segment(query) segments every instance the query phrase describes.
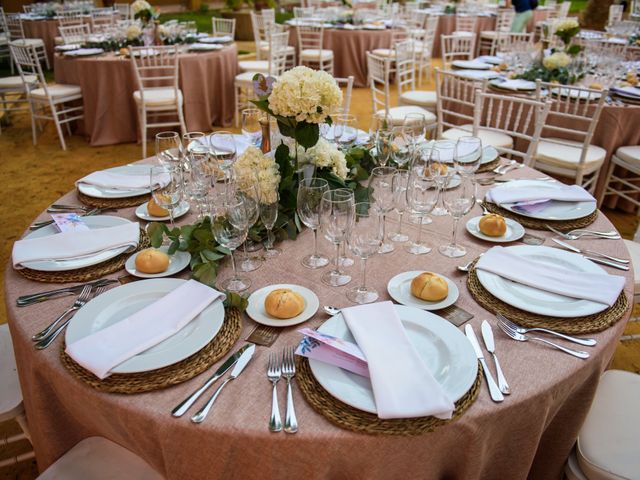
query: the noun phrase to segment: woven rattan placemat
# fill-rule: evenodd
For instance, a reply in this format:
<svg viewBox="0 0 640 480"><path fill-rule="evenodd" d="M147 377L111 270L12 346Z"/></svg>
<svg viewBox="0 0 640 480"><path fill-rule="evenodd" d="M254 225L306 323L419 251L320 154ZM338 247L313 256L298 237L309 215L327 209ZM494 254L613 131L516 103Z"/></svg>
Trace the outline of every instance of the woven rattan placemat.
<svg viewBox="0 0 640 480"><path fill-rule="evenodd" d="M100 278L104 276L115 272L123 268L127 260L132 254L150 246L150 239L144 230L140 228L140 240L138 246L135 251L131 251L125 252L113 258L95 265L73 270L51 272L34 270L26 268L15 270L22 275L31 280L49 283L85 282Z"/></svg>
<svg viewBox="0 0 640 480"><path fill-rule="evenodd" d="M500 165L500 157L497 157L496 159L492 161L485 164L480 165L480 166L476 172L477 173L484 173L492 171L492 170Z"/></svg>
<svg viewBox="0 0 640 480"><path fill-rule="evenodd" d="M424 417L401 419L380 419L374 414L362 411L343 403L331 395L320 385L312 374L308 359L301 357L296 358L296 379L302 393L313 409L339 427L353 431L376 435L387 435L410 436L420 435L434 430L438 427L445 425L458 418L474 402L478 395L481 383L482 367L478 364L478 372L475 382L467 393L455 403L456 407L451 420L443 420L432 417Z"/></svg>
<svg viewBox="0 0 640 480"><path fill-rule="evenodd" d="M475 267L470 270L467 280L467 286L474 299L484 308L493 313L500 313L509 319L525 327L532 328L538 327L551 329L560 332L570 334L583 334L599 332L608 328L617 322L624 314L628 307L628 301L623 291L613 306L599 313L586 316L569 318L559 318L530 313L512 306L496 298L483 287L478 278Z"/></svg>
<svg viewBox="0 0 640 480"><path fill-rule="evenodd" d="M240 336L242 330L241 313L237 308L226 308L225 313L225 318L221 328L214 338L204 348L187 358L175 364L159 369L146 372L127 374L113 374L102 381L79 365L65 353L64 341L61 350L61 359L62 363L72 376L98 390L113 393L132 394L146 392L160 389L189 380L209 368L217 361L229 352Z"/></svg>
<svg viewBox="0 0 640 480"><path fill-rule="evenodd" d="M598 215L598 210L584 217L572 220L541 220L523 216L505 209L493 203L485 201L483 202L485 206L490 212L495 213L514 220L518 222L523 226L528 228L540 230L547 230L545 223L560 230L568 230L572 229L583 228L593 223L596 219Z"/></svg>
<svg viewBox="0 0 640 480"><path fill-rule="evenodd" d="M142 204L151 199L151 194L145 194L133 197L121 198L99 198L91 197L81 193L80 191L76 190L77 198L84 204L88 206L100 208L112 208L116 209L137 206Z"/></svg>

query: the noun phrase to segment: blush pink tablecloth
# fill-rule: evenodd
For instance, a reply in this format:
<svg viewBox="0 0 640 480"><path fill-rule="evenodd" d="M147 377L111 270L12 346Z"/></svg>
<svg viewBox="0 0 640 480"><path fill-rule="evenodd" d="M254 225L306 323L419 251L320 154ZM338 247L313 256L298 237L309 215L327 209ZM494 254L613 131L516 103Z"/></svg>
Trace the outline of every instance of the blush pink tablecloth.
<svg viewBox="0 0 640 480"><path fill-rule="evenodd" d="M83 129L93 146L139 141L140 135L136 105L132 95L137 88L132 64L129 58L109 54L104 56L84 58L71 58L60 55L55 55L55 82L80 85L82 89L85 115ZM210 131L213 126L227 126L232 123L234 114L233 82L237 71L237 49L235 44L214 52L181 54L179 61L179 82L184 98L184 110L186 126L189 131Z"/></svg>
<svg viewBox="0 0 640 480"><path fill-rule="evenodd" d="M102 435L140 455L170 480L245 478L372 479L402 478L511 479L544 479L561 478L562 467L588 410L601 374L609 364L630 313L612 327L594 335L599 345L589 350L592 358L582 361L536 343L518 343L495 331L496 348L513 393L501 404L492 403L484 380L477 400L461 418L430 433L414 437L377 436L355 433L335 426L307 405L296 384L293 391L300 429L296 435L269 432L267 427L270 413L271 387L265 375L268 354L299 342L298 327L285 328L272 348L259 347L243 375L227 386L203 424L193 425L186 416L177 420L170 415L171 409L204 381L213 369L175 387L143 394L125 395L101 393L70 376L60 362L60 340L45 351L35 351L30 338L73 302L72 296L20 309L14 305L18 295L51 289L54 285L31 282L7 267L5 279L7 308L26 411L40 468L45 468L77 442L91 435ZM476 315L471 321L478 335L483 318L495 325L495 317L475 303L465 287L466 276L455 268L492 246L469 235L462 224L481 213L477 205L460 226L459 241L469 249L466 257L452 260L434 252L417 258L398 248L394 253L369 259L368 285L377 289L381 300L389 300L385 285L391 277L406 270L427 269L448 276L461 289L457 305ZM313 289L322 305L349 306L344 292L359 281L359 266L348 269L355 278L349 287L329 288L319 281L324 269L312 271L300 266L300 259L312 249L312 233L307 230L295 241L282 244L285 253L249 275L254 290L274 283L294 283ZM423 234L433 248L450 240L451 218L438 216ZM576 244L619 256L627 255L623 241L580 241ZM314 329L328 318L321 310L303 325ZM245 316L243 332L235 352L256 324ZM601 214L591 227L609 230L613 225ZM628 271L625 292L630 300L633 295L633 273ZM134 208L118 210L117 215L135 221ZM280 408L284 416L285 388L279 384ZM539 175L528 168L515 172L516 177ZM227 261L218 273L222 279L231 273ZM77 202L73 191L60 200L66 203ZM321 240L321 249L329 255L333 248ZM413 225L405 227L412 237L417 233ZM194 221L191 214L180 222ZM549 239L548 232L534 232ZM610 273L625 274L616 270L607 269ZM389 229L397 228L392 220Z"/></svg>
<svg viewBox="0 0 640 480"><path fill-rule="evenodd" d="M58 21L54 19L48 19L46 20L23 20L23 28L25 33L25 37L30 38L39 38L43 40L50 64L53 66L53 62L55 43L55 37L59 36L58 27Z"/></svg>

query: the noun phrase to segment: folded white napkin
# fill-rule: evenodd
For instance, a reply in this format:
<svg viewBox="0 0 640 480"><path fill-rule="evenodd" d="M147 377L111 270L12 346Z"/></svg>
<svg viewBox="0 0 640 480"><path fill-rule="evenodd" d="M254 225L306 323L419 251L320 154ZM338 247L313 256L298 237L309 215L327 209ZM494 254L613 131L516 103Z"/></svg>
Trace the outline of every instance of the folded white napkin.
<svg viewBox="0 0 640 480"><path fill-rule="evenodd" d="M530 90L535 89L536 85L535 82L530 81L522 79L508 79L504 81L495 84L495 86L502 89L506 89L515 91L526 90Z"/></svg>
<svg viewBox="0 0 640 480"><path fill-rule="evenodd" d="M525 258L509 251L502 247L496 246L485 252L476 265L478 269L494 273L509 280L541 290L574 298L589 300L611 306L617 299L625 284L625 277L603 273L589 273L572 271L558 265L551 265Z"/></svg>
<svg viewBox="0 0 640 480"><path fill-rule="evenodd" d="M196 42L189 45L189 49L192 50L220 50L224 47L223 46L218 44L212 43L200 43Z"/></svg>
<svg viewBox="0 0 640 480"><path fill-rule="evenodd" d="M106 171L96 171L76 181L76 186L80 184L85 184L105 188L119 190L150 189L150 174L124 174ZM169 180L169 175L166 173L166 180L162 183L166 184Z"/></svg>
<svg viewBox="0 0 640 480"><path fill-rule="evenodd" d="M23 263L33 261L70 259L89 255L119 247L128 246L134 248L138 245L140 232L138 222L132 222L121 225L85 231L70 231L36 238L19 240L14 243L12 254L13 267L17 269L24 268Z"/></svg>
<svg viewBox="0 0 640 480"><path fill-rule="evenodd" d="M451 72L458 76L466 78L479 79L489 79L498 77L500 74L494 71L490 70L482 70L464 69L459 70L454 70Z"/></svg>
<svg viewBox="0 0 640 480"><path fill-rule="evenodd" d="M572 202L591 201L595 202L595 198L587 191L583 188L577 185L559 185L554 189L547 188L525 187L520 188L508 185L491 188L486 195L486 200L498 204L521 202L535 202L552 200L561 201Z"/></svg>
<svg viewBox="0 0 640 480"><path fill-rule="evenodd" d="M408 418L432 415L444 419L450 419L455 406L445 393L412 345L391 301L376 303L346 308L342 312L346 322L358 345L367 359L376 406L379 418Z"/></svg>
<svg viewBox="0 0 640 480"><path fill-rule="evenodd" d="M156 345L178 332L214 301L224 301L225 295L195 280L189 280L163 297L130 316L95 333L89 335L67 346L66 353L82 366L96 375L100 379L106 378L113 367Z"/></svg>
<svg viewBox="0 0 640 480"><path fill-rule="evenodd" d="M225 137L217 137L213 143L212 140L212 134L196 141L215 150L227 151L231 147L230 142L225 141ZM253 145L249 139L243 135L235 134L234 133L233 138L237 156L242 155L246 149Z"/></svg>

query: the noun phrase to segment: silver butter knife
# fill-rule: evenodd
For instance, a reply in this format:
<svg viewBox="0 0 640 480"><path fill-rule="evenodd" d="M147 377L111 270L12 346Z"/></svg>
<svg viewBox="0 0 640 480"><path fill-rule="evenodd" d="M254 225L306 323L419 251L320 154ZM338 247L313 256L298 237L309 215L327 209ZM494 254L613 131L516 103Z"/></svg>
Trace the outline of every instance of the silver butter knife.
<svg viewBox="0 0 640 480"><path fill-rule="evenodd" d="M582 250L572 245L570 245L558 239L552 238L552 241L563 247L576 253L589 255L593 255L607 259L621 264L627 265L631 262L628 260L615 257L602 253L597 252L586 249Z"/></svg>
<svg viewBox="0 0 640 480"><path fill-rule="evenodd" d="M191 417L191 421L194 423L199 423L203 422L212 406L226 384L238 377L242 372L251 359L255 349L255 344L250 344L246 350L241 355L231 373L218 388L209 400L204 406L204 407Z"/></svg>
<svg viewBox="0 0 640 480"><path fill-rule="evenodd" d="M226 373L230 369L234 366L243 353L254 344L246 344L228 358L204 384L174 408L171 413L175 417L179 417L183 415L212 384Z"/></svg>
<svg viewBox="0 0 640 480"><path fill-rule="evenodd" d="M491 326L487 320L483 320L481 326L481 332L487 351L492 354L496 368L498 386L501 392L506 395L510 395L510 388L507 382L495 352L495 345L494 338Z"/></svg>
<svg viewBox="0 0 640 480"><path fill-rule="evenodd" d="M476 355L482 366L492 400L496 402L503 402L504 397L489 370L484 358L483 354L472 326L468 323L465 327L465 333L475 351Z"/></svg>

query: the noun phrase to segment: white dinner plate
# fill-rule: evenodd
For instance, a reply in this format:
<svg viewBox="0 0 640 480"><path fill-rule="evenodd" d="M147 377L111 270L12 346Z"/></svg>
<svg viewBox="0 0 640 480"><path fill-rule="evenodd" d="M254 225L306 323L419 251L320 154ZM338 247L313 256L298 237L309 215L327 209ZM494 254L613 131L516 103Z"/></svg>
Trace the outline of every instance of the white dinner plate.
<svg viewBox="0 0 640 480"><path fill-rule="evenodd" d="M65 51L64 55L69 56L74 56L78 57L83 56L91 56L98 55L104 53L104 49L100 48L80 48L69 51Z"/></svg>
<svg viewBox="0 0 640 480"><path fill-rule="evenodd" d="M80 183L76 186L80 192L88 196L96 198L127 198L141 195L149 193L150 188L126 190L101 187L94 185ZM150 176L150 171L151 165L127 165L125 166L114 167L104 170L109 172L128 175L143 175Z"/></svg>
<svg viewBox="0 0 640 480"><path fill-rule="evenodd" d="M81 44L67 44L63 45L59 45L55 47L56 52L57 51L66 52L77 50L81 48Z"/></svg>
<svg viewBox="0 0 640 480"><path fill-rule="evenodd" d="M457 75L465 78L478 79L492 79L500 77L500 73L490 70L481 70L465 69L463 70L456 70L452 71Z"/></svg>
<svg viewBox="0 0 640 480"><path fill-rule="evenodd" d="M532 81L529 81L518 79L511 80L507 79L496 79L489 82L491 86L495 87L504 91L519 92L530 92L536 90L536 83ZM517 88L511 88L510 85L517 85Z"/></svg>
<svg viewBox="0 0 640 480"><path fill-rule="evenodd" d="M476 60L456 60L452 62L452 66L460 69L477 70L488 70L493 66L490 64L482 61Z"/></svg>
<svg viewBox="0 0 640 480"><path fill-rule="evenodd" d="M194 43L190 45L189 44L188 50L191 51L215 51L220 50L224 48L222 45L213 43Z"/></svg>
<svg viewBox="0 0 640 480"><path fill-rule="evenodd" d="M260 289L252 293L249 298L246 312L248 316L258 323L269 326L280 327L285 327L300 324L311 318L317 311L319 307L319 300L316 294L309 289L298 285L288 284L275 284ZM289 289L300 294L304 298L305 304L304 310L298 315L289 319L278 319L268 314L265 309L264 304L266 296L273 290L284 288Z"/></svg>
<svg viewBox="0 0 640 480"><path fill-rule="evenodd" d="M445 276L439 275L446 281L448 288L448 296L442 300L435 302L422 300L416 297L411 294L411 284L413 279L425 271L420 271L409 271L398 274L389 280L387 286L387 290L392 298L400 304L425 310L437 310L448 307L456 302L459 296L459 290L455 283Z"/></svg>
<svg viewBox="0 0 640 480"><path fill-rule="evenodd" d="M22 265L33 270L54 272L57 271L65 271L77 269L99 264L127 251L130 247L123 246L105 250L101 252L76 258L43 260L37 261L23 262ZM131 222L123 218L112 216L95 215L82 217L83 221L91 230L112 227L125 224ZM45 237L59 233L58 228L53 224L47 226L34 231L25 236L24 239L31 239Z"/></svg>
<svg viewBox="0 0 640 480"><path fill-rule="evenodd" d="M125 319L182 285L187 280L166 278L138 281L117 287L106 292L89 302L76 313L67 327L65 337L67 345ZM223 302L217 301L210 305L178 332L160 343L114 367L111 373L133 373L153 370L177 363L200 350L214 338L222 326L225 316Z"/></svg>
<svg viewBox="0 0 640 480"><path fill-rule="evenodd" d="M145 203L137 207L135 211L136 216L141 219L147 221L162 221L171 220L169 215L161 217L154 216L150 214L147 209L148 202ZM190 205L188 201L184 200L177 207L174 211L174 219L176 219L187 213L190 209Z"/></svg>
<svg viewBox="0 0 640 480"><path fill-rule="evenodd" d="M500 204L501 207L518 214L527 217L545 220L570 220L582 218L593 213L596 209L596 202L591 202L587 201L581 202L568 202L551 200L544 210L530 213L519 210L515 203L508 203ZM503 184L504 188L513 188L534 187L541 190L549 190L556 189L563 186L561 183L538 180L514 180Z"/></svg>
<svg viewBox="0 0 640 480"><path fill-rule="evenodd" d="M602 95L601 93L595 92L580 91L569 89L565 87L558 87L550 89L551 95L566 97L574 98L578 98L582 100L590 99L592 101L598 100Z"/></svg>
<svg viewBox="0 0 640 480"><path fill-rule="evenodd" d="M474 351L466 337L453 325L440 317L429 312L405 306L394 305L411 342L450 400L457 401L469 390L475 381L477 373L477 361ZM370 379L317 360L309 359L309 364L315 378L332 396L349 405L366 412L377 413ZM356 343L340 313L325 322L317 331L331 335ZM389 352L391 361L394 352Z"/></svg>
<svg viewBox="0 0 640 480"><path fill-rule="evenodd" d="M168 268L163 272L155 274L144 273L137 270L135 264L136 257L141 252L138 252L128 258L125 264L125 268L128 273L139 278L160 278L170 276L180 272L187 266L189 265L191 259L191 255L189 252L177 251L174 254L169 256L170 262ZM167 254L169 248L168 246L162 246L157 249Z"/></svg>
<svg viewBox="0 0 640 480"><path fill-rule="evenodd" d="M230 36L216 36L218 37L211 36L208 36L204 37L200 37L198 40L199 43L210 43L214 44L223 43L229 43L233 41L233 38Z"/></svg>
<svg viewBox="0 0 640 480"><path fill-rule="evenodd" d="M515 241L523 237L525 233L525 229L517 221L504 217L507 227L506 232L503 236L497 237L488 236L481 232L479 228L479 222L482 216L471 218L466 224L466 228L469 233L480 239L496 243L503 243Z"/></svg>
<svg viewBox="0 0 640 480"><path fill-rule="evenodd" d="M577 299L541 290L509 280L492 273L477 269L476 272L481 285L494 296L508 304L528 312L560 318L585 316L597 313L606 309L609 305L582 299ZM590 261L575 253L544 246L530 246L524 245L507 247L511 253L546 264L563 267L578 272L606 273L603 269Z"/></svg>
<svg viewBox="0 0 640 480"><path fill-rule="evenodd" d="M236 158L243 154L249 146L253 146L251 142L248 138L241 134L233 134L236 150ZM197 142L198 143L206 145L210 150L213 154L213 150L210 143L211 139L211 135L207 135L190 143L188 147L189 152L193 148L193 144Z"/></svg>

